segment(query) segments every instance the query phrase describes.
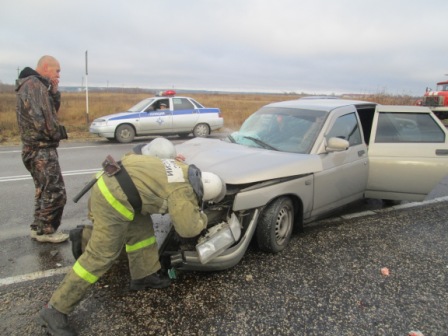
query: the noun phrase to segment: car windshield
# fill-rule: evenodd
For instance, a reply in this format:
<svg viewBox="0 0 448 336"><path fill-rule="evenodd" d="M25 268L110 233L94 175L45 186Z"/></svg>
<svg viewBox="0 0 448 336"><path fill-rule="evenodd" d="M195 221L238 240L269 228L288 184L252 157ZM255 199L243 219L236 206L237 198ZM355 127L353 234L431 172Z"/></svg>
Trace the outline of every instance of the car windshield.
<svg viewBox="0 0 448 336"><path fill-rule="evenodd" d="M327 113L322 111L292 108L264 107L251 115L242 125L239 131L232 133L229 137L230 141L243 145L287 152L300 153L306 154L310 152L312 146L325 120Z"/></svg>
<svg viewBox="0 0 448 336"><path fill-rule="evenodd" d="M154 98L148 98L141 101L135 105L128 109L128 112L138 112L143 111L146 107L147 106L154 101Z"/></svg>
<svg viewBox="0 0 448 336"><path fill-rule="evenodd" d="M436 91L448 91L448 83L443 83L445 84L441 84L437 85L437 87Z"/></svg>

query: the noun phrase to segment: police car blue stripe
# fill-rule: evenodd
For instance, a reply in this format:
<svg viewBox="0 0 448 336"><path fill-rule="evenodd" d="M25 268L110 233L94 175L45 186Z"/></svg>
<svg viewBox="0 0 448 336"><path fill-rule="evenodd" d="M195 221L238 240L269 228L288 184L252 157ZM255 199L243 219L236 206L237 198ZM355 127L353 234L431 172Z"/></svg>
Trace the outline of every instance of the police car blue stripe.
<svg viewBox="0 0 448 336"><path fill-rule="evenodd" d="M106 120L121 120L125 119L138 118L140 117L140 113L134 113L130 114L126 114L114 117L109 118Z"/></svg>
<svg viewBox="0 0 448 336"><path fill-rule="evenodd" d="M185 110L181 110L169 111L171 110L163 111L157 111L149 113L137 113L125 114L118 116L108 118L109 121L122 120L140 118L155 117L175 115L188 115L192 114L192 110L187 109ZM196 110L196 114L200 114L219 113L219 109L213 108L202 108Z"/></svg>

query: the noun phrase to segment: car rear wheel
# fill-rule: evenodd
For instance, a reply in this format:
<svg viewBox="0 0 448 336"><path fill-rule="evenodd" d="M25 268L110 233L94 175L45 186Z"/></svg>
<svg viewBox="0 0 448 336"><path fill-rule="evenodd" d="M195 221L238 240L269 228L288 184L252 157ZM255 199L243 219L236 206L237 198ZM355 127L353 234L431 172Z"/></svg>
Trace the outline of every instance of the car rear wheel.
<svg viewBox="0 0 448 336"><path fill-rule="evenodd" d="M127 143L132 142L135 136L135 132L132 126L127 124L124 124L117 127L115 134L116 140L121 143Z"/></svg>
<svg viewBox="0 0 448 336"><path fill-rule="evenodd" d="M293 229L294 223L294 210L292 202L288 197L281 197L274 201L266 207L261 216L257 225L257 229L256 233L258 245L260 249L266 252L276 253L282 251L289 243Z"/></svg>
<svg viewBox="0 0 448 336"><path fill-rule="evenodd" d="M193 135L196 137L207 137L210 133L210 127L206 124L202 123L196 125L193 130Z"/></svg>

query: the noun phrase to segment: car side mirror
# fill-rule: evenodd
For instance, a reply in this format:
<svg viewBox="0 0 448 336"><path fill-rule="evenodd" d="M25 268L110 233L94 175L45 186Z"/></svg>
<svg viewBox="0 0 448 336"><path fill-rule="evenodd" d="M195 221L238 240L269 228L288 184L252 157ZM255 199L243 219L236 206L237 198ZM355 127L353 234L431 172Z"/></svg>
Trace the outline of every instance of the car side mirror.
<svg viewBox="0 0 448 336"><path fill-rule="evenodd" d="M336 137L331 137L327 142L326 148L325 148L327 152L342 151L347 150L349 147L349 141Z"/></svg>

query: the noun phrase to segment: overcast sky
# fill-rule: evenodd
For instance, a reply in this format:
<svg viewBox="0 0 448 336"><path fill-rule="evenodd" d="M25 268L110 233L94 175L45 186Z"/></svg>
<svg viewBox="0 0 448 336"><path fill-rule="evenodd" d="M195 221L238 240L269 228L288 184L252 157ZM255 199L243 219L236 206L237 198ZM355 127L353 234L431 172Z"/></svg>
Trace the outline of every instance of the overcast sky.
<svg viewBox="0 0 448 336"><path fill-rule="evenodd" d="M88 51L88 85L92 86L288 92L322 93L377 93L421 95L427 86L434 88L436 82L448 79L448 0L410 1L394 0L180 0L58 0L0 0L0 82L13 85L19 68L35 67L38 59L45 54L53 55L61 62L61 86L80 86L85 78L85 52Z"/></svg>

